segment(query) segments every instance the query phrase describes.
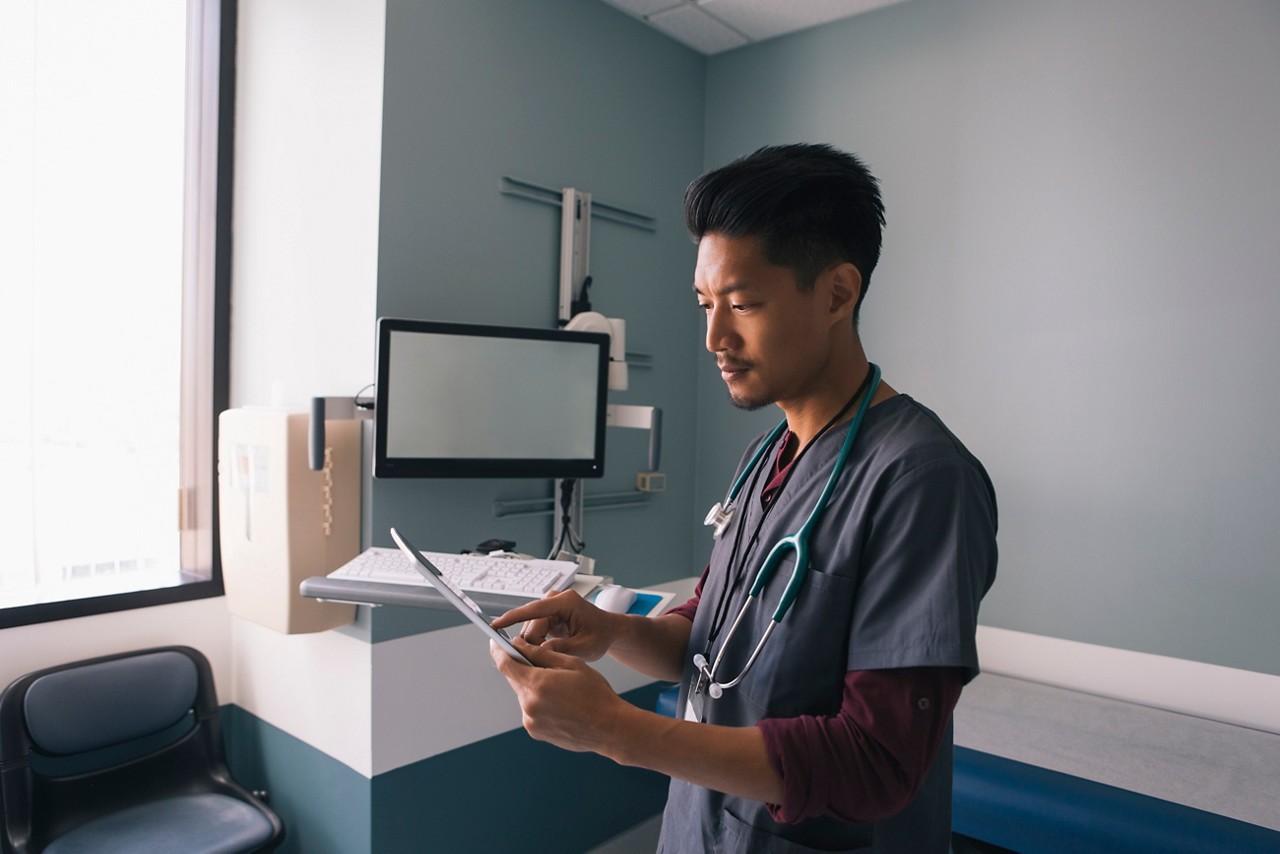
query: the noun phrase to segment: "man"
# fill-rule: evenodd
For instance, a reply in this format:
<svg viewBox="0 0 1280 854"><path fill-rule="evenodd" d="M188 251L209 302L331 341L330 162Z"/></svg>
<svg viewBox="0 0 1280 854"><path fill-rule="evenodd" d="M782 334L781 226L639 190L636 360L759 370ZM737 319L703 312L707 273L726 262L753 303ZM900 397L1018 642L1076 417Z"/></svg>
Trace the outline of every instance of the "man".
<svg viewBox="0 0 1280 854"><path fill-rule="evenodd" d="M856 318L880 252L883 211L877 183L857 158L826 146L795 145L765 148L697 179L686 192L685 221L699 248L693 288L707 321L706 341L736 407L752 409L775 403L785 415L785 431L753 442L735 479L737 494L693 599L657 619L605 613L569 592L523 606L494 621L500 627L528 620L517 645L536 667L517 664L495 649L493 659L517 694L528 732L534 737L672 776L660 847L670 852L844 850L946 852L950 836L951 714L964 683L978 673L975 636L978 604L995 577L995 493L983 468L930 410L879 380L862 347ZM631 707L584 661L607 654L648 676L681 683L680 720ZM792 605L751 660L796 567L790 551L733 628L758 571L776 542L802 528L814 512L805 579ZM823 507L821 496L851 435L849 450Z"/></svg>

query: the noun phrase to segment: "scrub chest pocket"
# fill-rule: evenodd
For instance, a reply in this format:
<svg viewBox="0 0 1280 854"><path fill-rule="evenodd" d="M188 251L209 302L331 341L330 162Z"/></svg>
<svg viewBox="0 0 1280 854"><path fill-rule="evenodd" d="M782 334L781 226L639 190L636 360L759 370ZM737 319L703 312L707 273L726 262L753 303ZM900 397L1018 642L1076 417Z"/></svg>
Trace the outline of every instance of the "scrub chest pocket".
<svg viewBox="0 0 1280 854"><path fill-rule="evenodd" d="M811 567L805 585L784 620L778 624L756 663L738 688L754 708L758 717L782 717L835 714L840 708L848 659L847 639L850 632L855 592L853 579L818 572ZM750 628L745 626L734 641L744 649L728 651L725 672L732 674L769 623L772 610L767 600L775 597L764 596ZM791 569L784 564L778 575L785 579Z"/></svg>

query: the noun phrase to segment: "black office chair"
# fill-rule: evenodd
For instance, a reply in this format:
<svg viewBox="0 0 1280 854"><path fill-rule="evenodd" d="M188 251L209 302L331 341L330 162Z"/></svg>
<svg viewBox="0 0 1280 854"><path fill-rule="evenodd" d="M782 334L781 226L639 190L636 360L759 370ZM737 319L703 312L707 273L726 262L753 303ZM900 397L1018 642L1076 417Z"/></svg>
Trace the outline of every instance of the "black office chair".
<svg viewBox="0 0 1280 854"><path fill-rule="evenodd" d="M284 827L276 814L232 779L226 766L213 676L207 659L194 648L175 646L128 652L47 668L19 678L0 695L0 804L3 816L0 847L4 854L106 852L244 852L273 850L283 839Z"/></svg>

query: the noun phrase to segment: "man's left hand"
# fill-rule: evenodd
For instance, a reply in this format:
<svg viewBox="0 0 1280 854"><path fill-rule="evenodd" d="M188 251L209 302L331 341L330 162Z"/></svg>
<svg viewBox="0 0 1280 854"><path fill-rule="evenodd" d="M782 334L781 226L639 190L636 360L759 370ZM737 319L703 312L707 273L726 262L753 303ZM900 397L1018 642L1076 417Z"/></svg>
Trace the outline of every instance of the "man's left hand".
<svg viewBox="0 0 1280 854"><path fill-rule="evenodd" d="M525 665L513 659L494 643L490 645L491 657L514 691L522 710L524 728L534 738L572 751L592 751L608 755L608 748L628 704L618 696L603 676L579 658L528 643L518 636L512 643L534 666Z"/></svg>

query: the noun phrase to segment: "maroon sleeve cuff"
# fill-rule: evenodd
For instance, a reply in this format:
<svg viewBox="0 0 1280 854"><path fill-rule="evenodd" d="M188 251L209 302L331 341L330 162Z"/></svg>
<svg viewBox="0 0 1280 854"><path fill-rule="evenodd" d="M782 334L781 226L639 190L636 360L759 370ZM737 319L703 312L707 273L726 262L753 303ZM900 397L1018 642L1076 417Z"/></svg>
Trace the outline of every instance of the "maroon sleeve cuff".
<svg viewBox="0 0 1280 854"><path fill-rule="evenodd" d="M830 816L844 821L868 822L898 813L911 801L928 772L964 682L963 668L923 667L871 671L852 671L846 674L842 707L836 715L762 719L757 725L763 736L769 761L783 783L783 802L767 805L773 819L785 824L816 816Z"/></svg>
<svg viewBox="0 0 1280 854"><path fill-rule="evenodd" d="M696 586L693 596L685 602L666 611L665 614L675 614L686 618L691 622L694 620L699 603L701 595L709 570L709 565L704 569Z"/></svg>

